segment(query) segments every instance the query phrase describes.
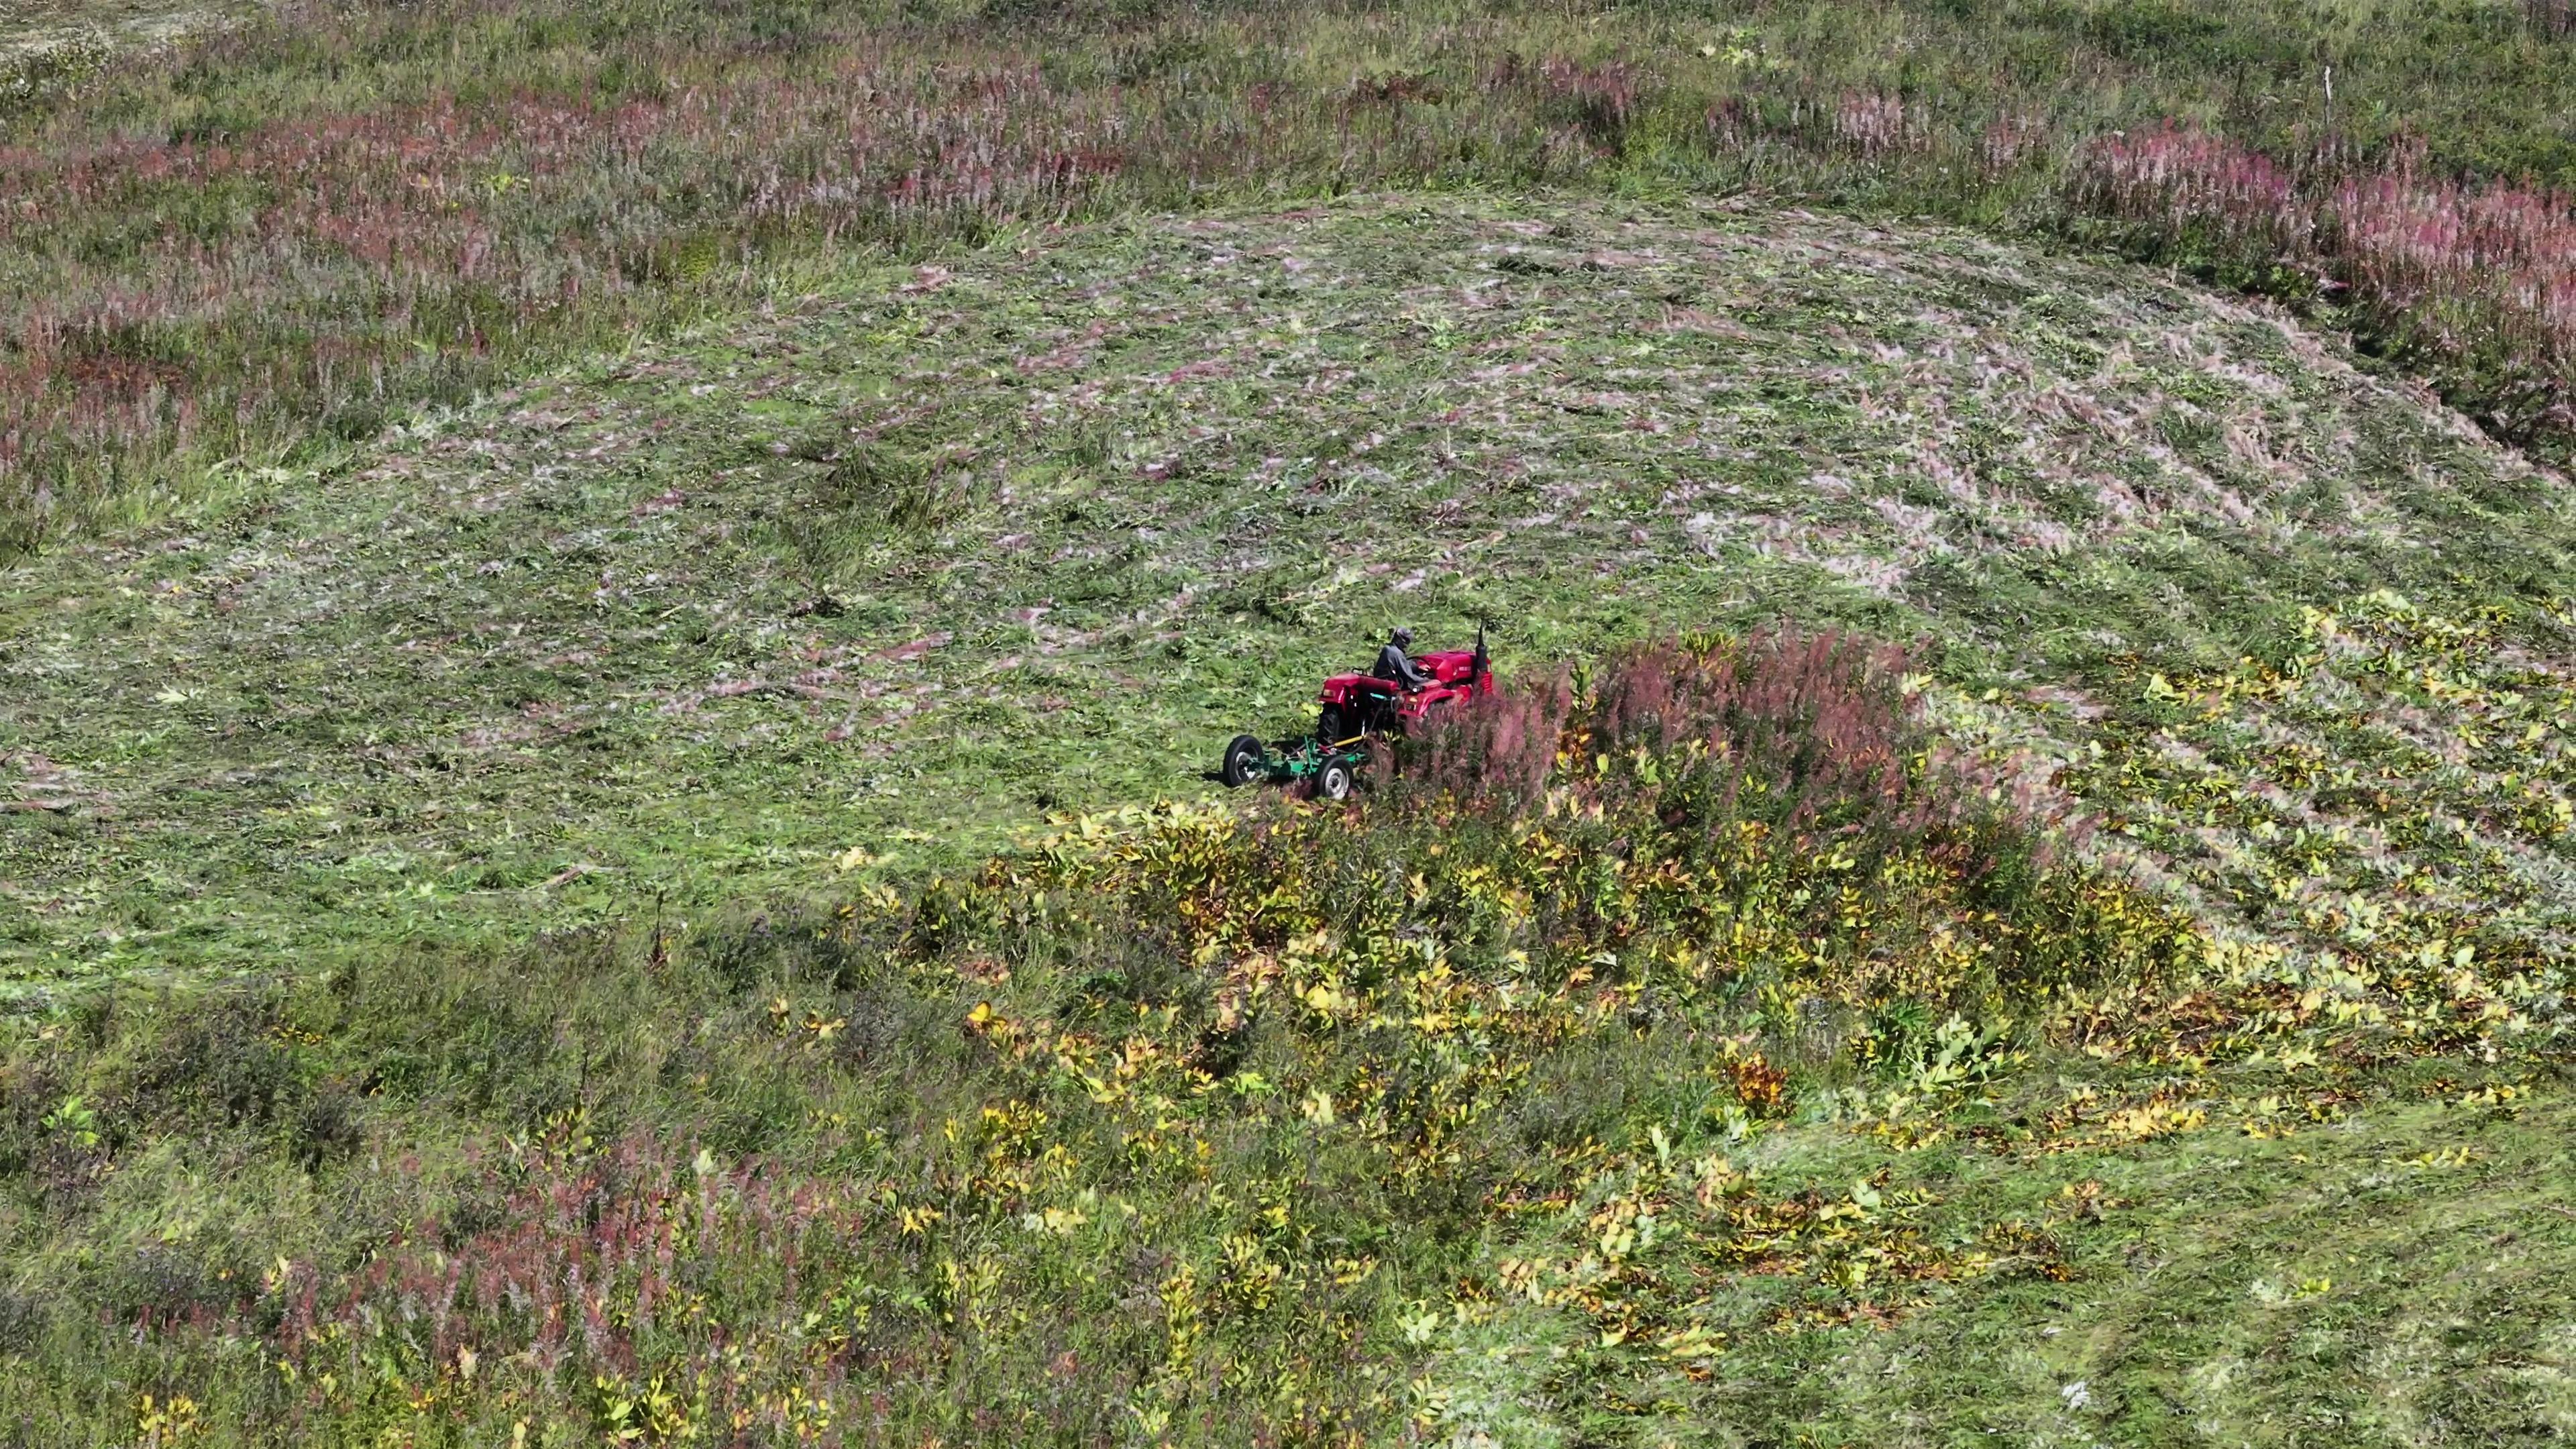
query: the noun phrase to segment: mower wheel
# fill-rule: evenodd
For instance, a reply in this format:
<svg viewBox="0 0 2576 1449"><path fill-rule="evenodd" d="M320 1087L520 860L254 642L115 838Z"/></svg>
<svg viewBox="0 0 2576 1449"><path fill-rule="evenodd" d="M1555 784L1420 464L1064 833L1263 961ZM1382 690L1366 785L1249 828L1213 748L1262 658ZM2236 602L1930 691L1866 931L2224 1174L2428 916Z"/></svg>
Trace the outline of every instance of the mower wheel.
<svg viewBox="0 0 2576 1449"><path fill-rule="evenodd" d="M1353 785L1353 773L1351 767L1343 761L1337 759L1326 762L1313 777L1314 790L1317 797L1337 801L1346 799L1350 795Z"/></svg>
<svg viewBox="0 0 2576 1449"><path fill-rule="evenodd" d="M1238 788L1268 777L1267 752L1261 741L1253 735L1243 734L1233 738L1222 756L1221 775L1224 783L1231 788Z"/></svg>

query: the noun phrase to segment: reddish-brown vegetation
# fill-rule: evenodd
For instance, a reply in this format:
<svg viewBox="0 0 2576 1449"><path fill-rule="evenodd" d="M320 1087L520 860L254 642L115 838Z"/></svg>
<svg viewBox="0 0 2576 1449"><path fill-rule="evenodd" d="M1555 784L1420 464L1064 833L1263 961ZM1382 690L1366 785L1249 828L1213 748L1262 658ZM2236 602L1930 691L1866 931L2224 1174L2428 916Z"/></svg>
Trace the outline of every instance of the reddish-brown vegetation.
<svg viewBox="0 0 2576 1449"><path fill-rule="evenodd" d="M1945 57L1946 85L1889 72L1821 33L1519 10L1467 25L1435 13L1278 15L1193 8L936 23L829 6L773 17L565 12L542 0L458 0L356 12L303 7L110 70L0 125L0 243L23 259L0 283L0 550L16 551L149 498L193 492L209 466L267 463L311 436L366 437L413 405L460 401L533 364L760 299L801 269L935 248L1106 211L1428 184L1532 185L1623 178L1699 191L1747 186L2059 227L2106 208L2171 256L2292 293L2323 272L2361 327L2516 438L2567 426L2569 222L2565 198L2391 144L2403 127L2348 137L2329 98L2322 122L2236 127L2135 126L2139 103L2176 113L2220 83L2173 49L2210 25L2097 16L2061 42L2153 100L2110 103L2017 60L2000 66L1980 21L1954 18L1923 32ZM2558 33L2562 6L2535 4L2482 64L2530 67L2530 38ZM2422 109L2441 111L2457 86L2406 76Z"/></svg>
<svg viewBox="0 0 2576 1449"><path fill-rule="evenodd" d="M2034 840L2067 824L2062 812L2025 789L2006 790L1988 769L1945 748L1906 688L1904 651L1855 636L1782 630L1739 639L1633 645L1602 660L1580 684L1563 671L1519 680L1430 733L1406 763L1407 788L1526 807L1555 785L1583 809L1611 794L1653 796L1663 827L1732 836L1749 822L1799 858L1844 851L1872 864L1894 851L1918 850L1947 864L1983 869L2003 836Z"/></svg>
<svg viewBox="0 0 2576 1449"><path fill-rule="evenodd" d="M2080 173L2083 198L2115 216L2145 223L2176 248L2218 254L2242 268L2290 268L2329 293L2341 292L2374 335L2420 364L2512 437L2527 439L2576 424L2569 379L2576 360L2576 213L2561 192L2500 182L2469 184L2428 173L2421 143L2398 148L2377 164L2326 165L2303 175L2242 144L2192 128L2168 126L2104 139L2086 148Z"/></svg>

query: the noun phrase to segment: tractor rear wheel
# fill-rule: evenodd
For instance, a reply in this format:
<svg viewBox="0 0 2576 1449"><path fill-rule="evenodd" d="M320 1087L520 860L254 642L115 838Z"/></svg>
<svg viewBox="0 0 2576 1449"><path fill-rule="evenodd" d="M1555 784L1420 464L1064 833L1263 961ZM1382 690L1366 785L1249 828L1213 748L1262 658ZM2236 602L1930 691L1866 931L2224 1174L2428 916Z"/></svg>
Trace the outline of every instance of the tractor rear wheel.
<svg viewBox="0 0 2576 1449"><path fill-rule="evenodd" d="M1235 737L1228 745L1222 757L1221 774L1224 783L1231 788L1238 788L1267 777L1267 752L1262 742L1253 735L1243 734Z"/></svg>
<svg viewBox="0 0 2576 1449"><path fill-rule="evenodd" d="M1313 778L1315 792L1318 797L1338 801L1348 798L1353 787L1353 773L1351 767L1343 761L1336 759L1325 763Z"/></svg>
<svg viewBox="0 0 2576 1449"><path fill-rule="evenodd" d="M1336 745L1360 733L1353 716L1347 715L1341 705L1325 704L1320 710L1316 731L1317 741L1326 746Z"/></svg>

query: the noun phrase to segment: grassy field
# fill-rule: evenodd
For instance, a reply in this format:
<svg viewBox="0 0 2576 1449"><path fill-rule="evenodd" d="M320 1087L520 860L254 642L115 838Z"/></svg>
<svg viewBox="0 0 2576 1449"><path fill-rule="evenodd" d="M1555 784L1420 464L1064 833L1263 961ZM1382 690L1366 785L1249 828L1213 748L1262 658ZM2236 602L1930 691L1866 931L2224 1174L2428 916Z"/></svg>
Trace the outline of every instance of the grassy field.
<svg viewBox="0 0 2576 1449"><path fill-rule="evenodd" d="M2569 425L2571 239L2564 218L2576 76L2555 3L2088 0L1576 7L1513 4L1298 8L815 3L741 8L513 0L251 9L193 41L113 50L122 12L87 1L42 12L110 38L20 56L0 92L0 548L15 554L201 501L228 472L309 464L412 414L494 391L531 370L758 305L785 271L836 265L851 252L915 261L1016 226L1392 188L1556 185L1677 195L1761 191L2122 247L2311 305L2518 441L2562 440Z"/></svg>
<svg viewBox="0 0 2576 1449"><path fill-rule="evenodd" d="M2556 1443L2576 1430L2568 946L2576 923L2576 512L2560 471L2575 364L2571 12L2557 1L1784 0L1718 7L473 3L197 9L21 5L0 48L0 1438L23 1444L1788 1446ZM1488 626L1508 699L1382 765L1348 808L1222 792L1208 775L1227 736L1301 726L1317 676L1362 661L1395 622L1445 644Z"/></svg>
<svg viewBox="0 0 2576 1449"><path fill-rule="evenodd" d="M21 103L46 92L91 78L107 58L148 51L183 39L236 12L233 7L191 5L159 0L13 0L0 7L0 95Z"/></svg>
<svg viewBox="0 0 2576 1449"><path fill-rule="evenodd" d="M2575 1225L2565 1215L2566 483L2283 317L2153 272L1759 204L1438 194L1014 232L969 257L816 275L755 318L605 355L401 429L324 472L239 475L219 510L22 561L6 601L7 1117L0 1121L0 1417L28 1442L1692 1443L2484 1443L2564 1432ZM1703 754L1585 715L1541 797L1440 794L1440 776L1356 811L1209 812L1203 770L1236 727L1293 724L1310 681L1401 619L1448 638L1482 617L1524 675L1672 629L1847 626L1914 645L1867 689L1808 674L1712 714L1749 752L1771 729L1857 768L1807 792L1739 795Z"/></svg>
<svg viewBox="0 0 2576 1449"><path fill-rule="evenodd" d="M236 990L96 993L18 1036L6 1061L13 1267L0 1412L30 1442L1708 1443L2221 1442L2480 1443L2557 1433L2571 1410L2562 1309L2575 1267L2554 977L2378 955L2287 959L2212 936L2134 885L2054 850L2045 817L1979 793L1975 766L1940 767L1902 681L1815 652L1717 643L1729 670L1640 715L1610 702L1678 675L1621 665L1565 723L1600 755L1564 754L1530 795L1417 783L1353 810L1159 811L1088 824L966 881L673 938L643 930L494 957L421 950Z"/></svg>
<svg viewBox="0 0 2576 1449"><path fill-rule="evenodd" d="M1195 792L1227 734L1293 722L1312 682L1401 618L1448 638L1490 618L1505 659L1537 664L1654 629L1796 618L1941 639L1947 676L1979 688L2094 687L2123 704L2146 679L2288 658L2303 616L2389 586L2449 618L2512 601L2540 629L2564 553L2559 484L2278 321L2143 274L2003 251L1968 235L1718 208L1388 199L1017 237L962 266L863 274L751 324L608 358L406 432L333 474L248 479L229 518L63 549L17 571L8 600L6 968L14 990L179 964L264 969L401 940L557 929L827 886L846 872L960 866L1046 815ZM2066 704L2032 705L2020 722L2076 744L2114 728Z"/></svg>

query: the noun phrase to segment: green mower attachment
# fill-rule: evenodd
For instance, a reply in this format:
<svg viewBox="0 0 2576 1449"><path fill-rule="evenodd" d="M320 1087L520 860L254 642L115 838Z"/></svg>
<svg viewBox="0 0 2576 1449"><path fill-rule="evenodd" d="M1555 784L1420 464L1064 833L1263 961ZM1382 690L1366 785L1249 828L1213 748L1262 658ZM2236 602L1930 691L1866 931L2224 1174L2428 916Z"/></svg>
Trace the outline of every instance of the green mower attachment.
<svg viewBox="0 0 2576 1449"><path fill-rule="evenodd" d="M1229 788L1258 783L1291 786L1319 798L1342 800L1350 795L1357 773L1368 762L1369 754L1364 735L1329 743L1312 736L1294 736L1266 746L1256 735L1236 735L1223 754L1220 775Z"/></svg>

